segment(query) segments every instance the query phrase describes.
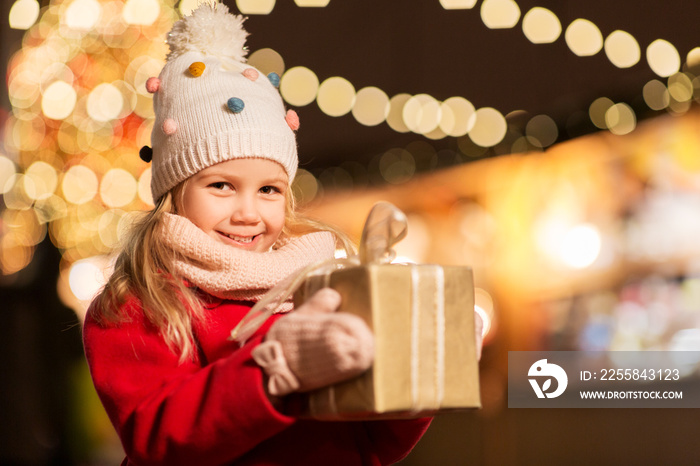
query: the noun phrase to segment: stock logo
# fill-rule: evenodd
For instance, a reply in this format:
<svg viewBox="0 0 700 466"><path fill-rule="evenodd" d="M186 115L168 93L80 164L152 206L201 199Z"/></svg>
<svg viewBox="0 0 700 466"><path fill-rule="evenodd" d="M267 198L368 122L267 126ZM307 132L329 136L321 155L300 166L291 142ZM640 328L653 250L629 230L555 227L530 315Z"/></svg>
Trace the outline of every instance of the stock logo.
<svg viewBox="0 0 700 466"><path fill-rule="evenodd" d="M568 378L566 373L559 365L548 363L546 359L542 359L535 362L530 368L528 372L529 381L538 398L555 398L561 395L566 389L568 382ZM555 379L557 383L555 391L548 392L552 387L552 379ZM542 385L540 385L539 380L542 380Z"/></svg>

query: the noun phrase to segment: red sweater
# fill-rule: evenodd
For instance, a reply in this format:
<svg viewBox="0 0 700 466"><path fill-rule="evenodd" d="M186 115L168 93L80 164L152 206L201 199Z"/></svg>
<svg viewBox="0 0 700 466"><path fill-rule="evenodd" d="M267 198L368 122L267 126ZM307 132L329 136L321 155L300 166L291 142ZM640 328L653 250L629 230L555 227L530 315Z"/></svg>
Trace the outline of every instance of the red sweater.
<svg viewBox="0 0 700 466"><path fill-rule="evenodd" d="M381 465L396 462L407 455L429 426L430 419L393 421L331 422L300 420L286 416L275 410L263 391L262 371L251 358L250 351L259 343L276 317L271 318L242 348L227 339L230 331L249 310L250 305L212 298L206 302L206 325L195 325L194 334L199 350L197 360L180 364L178 355L169 349L157 331L145 318L139 300L131 299L121 309L133 319L117 325L99 326L93 318L91 305L84 327L84 347L94 384L127 454L124 465L308 465Z"/></svg>

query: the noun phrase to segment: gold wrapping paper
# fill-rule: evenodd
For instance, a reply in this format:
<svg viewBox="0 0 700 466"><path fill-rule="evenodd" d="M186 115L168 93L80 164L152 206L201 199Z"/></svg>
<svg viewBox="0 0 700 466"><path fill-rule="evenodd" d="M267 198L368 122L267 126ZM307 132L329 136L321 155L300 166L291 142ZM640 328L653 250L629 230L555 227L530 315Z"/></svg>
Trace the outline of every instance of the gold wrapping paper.
<svg viewBox="0 0 700 466"><path fill-rule="evenodd" d="M321 287L330 286L342 295L340 311L355 314L364 319L375 335L375 361L370 370L354 379L304 394L300 416L326 420L396 418L414 417L459 409L480 407L478 368L475 345L473 277L471 269L464 267L447 267L424 265L404 265L370 264L336 271L326 275L308 277L294 296L295 304L299 305Z"/></svg>

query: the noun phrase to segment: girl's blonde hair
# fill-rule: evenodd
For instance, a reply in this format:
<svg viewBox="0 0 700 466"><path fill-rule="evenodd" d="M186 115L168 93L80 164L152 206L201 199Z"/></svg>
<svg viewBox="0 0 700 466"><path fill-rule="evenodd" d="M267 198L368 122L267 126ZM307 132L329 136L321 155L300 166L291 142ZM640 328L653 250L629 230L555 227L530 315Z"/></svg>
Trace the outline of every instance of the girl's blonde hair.
<svg viewBox="0 0 700 466"><path fill-rule="evenodd" d="M113 272L104 288L97 298L91 314L99 323L104 324L123 322L129 318L121 309L130 296L139 298L143 312L148 321L158 328L169 347L180 354L180 362L194 358L196 351L191 324L203 318L203 311L196 294L196 289L187 287L182 277L177 274L172 265L178 254L166 246L161 239L160 231L165 213L177 214L177 208L187 184L185 180L160 199L152 210L147 212L134 222L127 234L121 251L117 258ZM329 231L335 234L338 248L342 249L349 255L356 250L347 235L332 227L299 214L291 187L286 192L285 224L275 247L297 236L318 231Z"/></svg>

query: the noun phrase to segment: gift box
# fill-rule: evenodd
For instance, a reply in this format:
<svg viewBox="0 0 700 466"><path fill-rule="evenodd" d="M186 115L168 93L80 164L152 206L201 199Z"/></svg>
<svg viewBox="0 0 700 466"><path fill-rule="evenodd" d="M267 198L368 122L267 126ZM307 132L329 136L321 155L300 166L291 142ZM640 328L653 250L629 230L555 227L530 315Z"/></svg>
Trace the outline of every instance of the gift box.
<svg viewBox="0 0 700 466"><path fill-rule="evenodd" d="M392 247L406 235L407 222L405 215L393 205L381 202L375 205L370 212L364 227L358 255L314 264L284 280L263 296L232 332L231 337L242 345L249 336L293 295L295 307L301 306L313 293L324 287L332 287L340 293L342 302L338 311L355 314L366 321L375 338L375 358L371 368L359 376L338 384L302 394L288 395L286 413L323 420L402 418L418 417L456 410L480 407L477 352L475 345L473 274L469 267L446 267L435 265L400 265L391 263L396 254Z"/></svg>
<svg viewBox="0 0 700 466"><path fill-rule="evenodd" d="M367 264L308 277L295 294L295 305L301 304L318 289L329 286L340 293L343 301L338 311L351 313L363 318L375 335L375 359L372 367L362 375L347 381L304 394L297 408L300 416L326 420L400 418L416 417L454 410L480 407L477 352L475 346L473 275L469 267L445 267L433 265L409 265Z"/></svg>

